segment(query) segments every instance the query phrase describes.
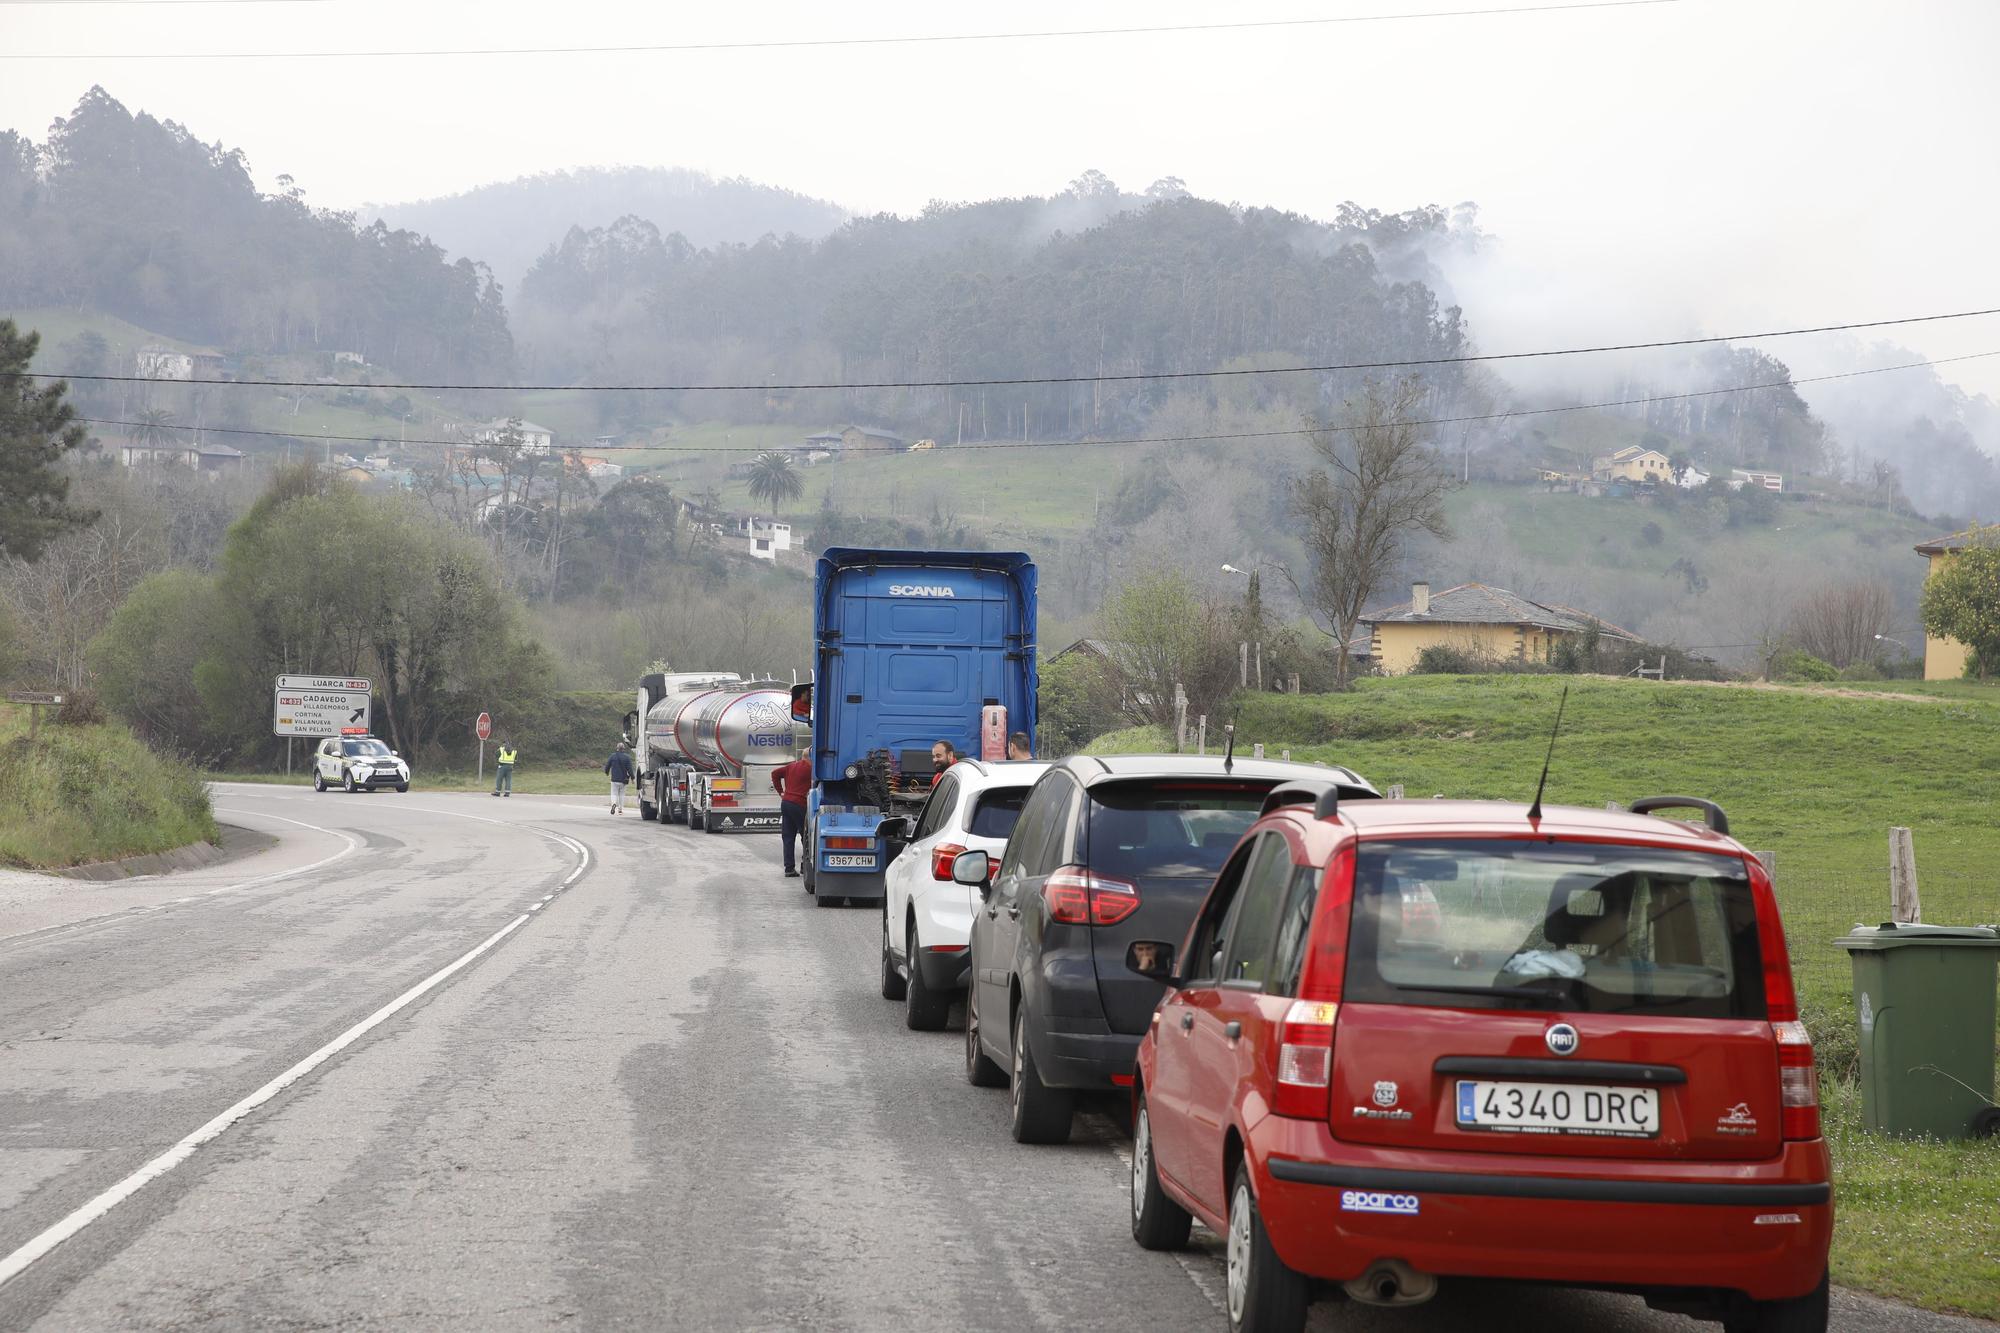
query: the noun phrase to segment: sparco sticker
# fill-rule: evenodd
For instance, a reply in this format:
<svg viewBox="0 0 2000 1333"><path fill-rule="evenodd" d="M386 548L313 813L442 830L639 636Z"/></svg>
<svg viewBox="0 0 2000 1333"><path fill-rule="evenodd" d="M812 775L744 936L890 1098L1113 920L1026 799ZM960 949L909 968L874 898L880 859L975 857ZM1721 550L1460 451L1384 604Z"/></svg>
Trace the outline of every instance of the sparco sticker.
<svg viewBox="0 0 2000 1333"><path fill-rule="evenodd" d="M1341 1193L1341 1209L1347 1211L1412 1216L1418 1215L1420 1210L1419 1196L1415 1194L1346 1190Z"/></svg>

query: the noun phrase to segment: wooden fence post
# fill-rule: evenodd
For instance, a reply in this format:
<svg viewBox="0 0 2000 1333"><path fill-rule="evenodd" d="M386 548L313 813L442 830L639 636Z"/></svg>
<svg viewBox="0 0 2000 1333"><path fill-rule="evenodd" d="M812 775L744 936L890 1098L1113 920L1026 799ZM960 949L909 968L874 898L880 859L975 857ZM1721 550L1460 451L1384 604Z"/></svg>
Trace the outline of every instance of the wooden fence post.
<svg viewBox="0 0 2000 1333"><path fill-rule="evenodd" d="M1175 722L1175 745L1176 753L1185 753L1186 746L1187 712L1188 701L1181 683L1176 683L1174 698Z"/></svg>
<svg viewBox="0 0 2000 1333"><path fill-rule="evenodd" d="M1253 743L1253 759L1262 760L1266 757L1264 743Z"/></svg>
<svg viewBox="0 0 2000 1333"><path fill-rule="evenodd" d="M1899 924L1914 924L1922 922L1917 872L1911 829L1904 827L1890 827L1889 836L1891 902L1891 920Z"/></svg>
<svg viewBox="0 0 2000 1333"><path fill-rule="evenodd" d="M1291 759L1291 753L1288 747L1280 751L1280 758L1288 763Z"/></svg>
<svg viewBox="0 0 2000 1333"><path fill-rule="evenodd" d="M1206 756L1206 731L1208 719L1206 715L1199 715L1197 722L1197 753L1202 756Z"/></svg>
<svg viewBox="0 0 2000 1333"><path fill-rule="evenodd" d="M1248 641L1240 641L1239 646L1239 688L1248 688L1250 681L1250 650Z"/></svg>

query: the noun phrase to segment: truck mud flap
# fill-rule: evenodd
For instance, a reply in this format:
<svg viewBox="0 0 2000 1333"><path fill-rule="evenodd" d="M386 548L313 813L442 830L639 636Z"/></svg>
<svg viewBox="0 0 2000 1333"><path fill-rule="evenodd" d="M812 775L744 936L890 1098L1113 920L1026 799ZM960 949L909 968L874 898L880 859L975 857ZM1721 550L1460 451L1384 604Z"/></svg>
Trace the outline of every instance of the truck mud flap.
<svg viewBox="0 0 2000 1333"><path fill-rule="evenodd" d="M748 813L736 814L721 812L711 808L707 816L708 827L715 832L780 832L782 817L778 813Z"/></svg>

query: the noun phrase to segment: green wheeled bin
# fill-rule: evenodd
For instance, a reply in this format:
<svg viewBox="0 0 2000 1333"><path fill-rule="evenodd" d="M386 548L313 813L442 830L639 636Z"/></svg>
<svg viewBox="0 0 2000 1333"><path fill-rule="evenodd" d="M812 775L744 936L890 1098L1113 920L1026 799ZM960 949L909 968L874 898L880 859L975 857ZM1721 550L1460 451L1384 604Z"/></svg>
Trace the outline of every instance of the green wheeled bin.
<svg viewBox="0 0 2000 1333"><path fill-rule="evenodd" d="M2000 961L2000 930L1990 926L1885 925L1859 926L1837 942L1851 954L1858 1031L1865 1128L1880 1134L1957 1139L1993 1133L2000 1118L1994 1107L1996 1016L1996 961Z"/></svg>

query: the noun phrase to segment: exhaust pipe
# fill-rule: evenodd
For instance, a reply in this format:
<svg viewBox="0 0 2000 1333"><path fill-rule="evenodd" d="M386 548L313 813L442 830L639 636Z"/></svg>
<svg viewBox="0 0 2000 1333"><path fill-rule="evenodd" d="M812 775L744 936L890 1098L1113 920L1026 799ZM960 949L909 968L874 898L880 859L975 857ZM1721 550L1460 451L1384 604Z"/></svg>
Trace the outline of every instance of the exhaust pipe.
<svg viewBox="0 0 2000 1333"><path fill-rule="evenodd" d="M1406 1307L1422 1304L1432 1299L1438 1291L1438 1281L1434 1275L1420 1272L1398 1259L1382 1259L1373 1264L1361 1277L1345 1282L1342 1288L1351 1299L1365 1304L1388 1307Z"/></svg>

